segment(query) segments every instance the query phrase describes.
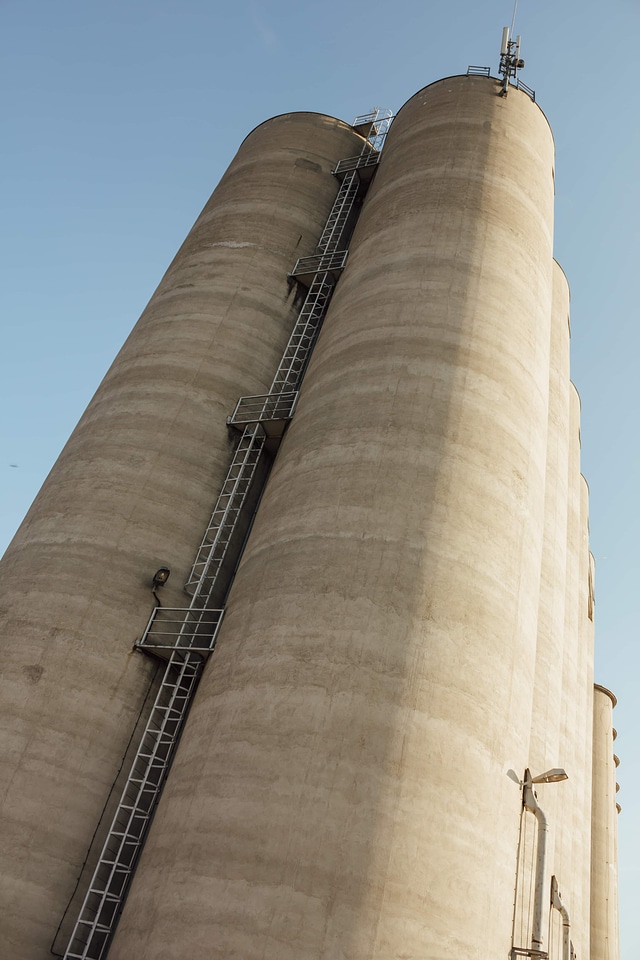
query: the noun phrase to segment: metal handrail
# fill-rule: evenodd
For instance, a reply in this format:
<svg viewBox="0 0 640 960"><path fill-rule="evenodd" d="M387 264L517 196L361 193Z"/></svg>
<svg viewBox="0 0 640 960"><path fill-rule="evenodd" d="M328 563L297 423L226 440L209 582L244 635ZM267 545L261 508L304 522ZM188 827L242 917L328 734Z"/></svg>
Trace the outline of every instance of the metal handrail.
<svg viewBox="0 0 640 960"><path fill-rule="evenodd" d="M289 275L291 277L295 277L301 274L305 275L313 273L324 272L328 272L334 270L340 270L344 268L348 251L342 250L331 253L311 256L303 258L299 258L296 262L293 269Z"/></svg>
<svg viewBox="0 0 640 960"><path fill-rule="evenodd" d="M378 164L380 159L380 153L374 151L357 156L346 158L339 161L332 173L337 175L359 169L374 166Z"/></svg>
<svg viewBox="0 0 640 960"><path fill-rule="evenodd" d="M276 420L291 419L298 395L298 391L290 391L280 393L241 397L238 401L232 415L226 421L231 425L244 424L252 422L261 422L265 420Z"/></svg>
<svg viewBox="0 0 640 960"><path fill-rule="evenodd" d="M224 611L218 608L179 608L157 607L152 613L142 637L136 644L137 648L152 650L173 650L208 653L214 649L217 635Z"/></svg>
<svg viewBox="0 0 640 960"><path fill-rule="evenodd" d="M516 83L516 87L524 92L531 98L533 102L536 102L536 98L535 91L518 78L517 77Z"/></svg>

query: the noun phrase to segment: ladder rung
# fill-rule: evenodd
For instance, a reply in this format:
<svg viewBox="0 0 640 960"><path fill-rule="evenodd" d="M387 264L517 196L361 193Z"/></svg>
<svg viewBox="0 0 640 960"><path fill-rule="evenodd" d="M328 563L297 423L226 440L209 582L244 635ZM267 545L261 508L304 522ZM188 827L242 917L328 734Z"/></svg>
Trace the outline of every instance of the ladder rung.
<svg viewBox="0 0 640 960"><path fill-rule="evenodd" d="M122 899L121 895L112 894L105 890L99 890L95 888L91 888L89 892L100 897L103 902L118 903ZM128 876L131 874L132 870L127 871Z"/></svg>

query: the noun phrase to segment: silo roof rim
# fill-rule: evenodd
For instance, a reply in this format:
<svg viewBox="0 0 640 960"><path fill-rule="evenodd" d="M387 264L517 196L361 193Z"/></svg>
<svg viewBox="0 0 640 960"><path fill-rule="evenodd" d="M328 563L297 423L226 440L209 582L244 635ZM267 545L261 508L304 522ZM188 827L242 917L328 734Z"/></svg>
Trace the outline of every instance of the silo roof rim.
<svg viewBox="0 0 640 960"><path fill-rule="evenodd" d="M263 121L250 130L241 143L240 146L257 130L262 126L281 117L294 116L314 116L330 120L342 125L347 129L351 130L364 141L366 139L360 134L358 134L350 123L334 116L316 111L297 111L286 111L268 118Z"/></svg>
<svg viewBox="0 0 640 960"><path fill-rule="evenodd" d="M414 98L430 87L436 84L459 78L463 78L468 80L484 82L489 81L503 83L498 77L491 76L487 77L474 75L470 75L466 74L457 74L441 78L421 88L406 101L396 112L395 118L399 115L404 107L410 103ZM547 116L536 100L532 100L528 94L514 85L510 85L509 92L515 92L527 97L538 109L548 124L555 150L555 140L552 128Z"/></svg>
<svg viewBox="0 0 640 960"><path fill-rule="evenodd" d="M609 696L611 700L614 708L617 704L617 699L613 692L608 689L602 685L595 683L594 685L594 689L599 691Z"/></svg>

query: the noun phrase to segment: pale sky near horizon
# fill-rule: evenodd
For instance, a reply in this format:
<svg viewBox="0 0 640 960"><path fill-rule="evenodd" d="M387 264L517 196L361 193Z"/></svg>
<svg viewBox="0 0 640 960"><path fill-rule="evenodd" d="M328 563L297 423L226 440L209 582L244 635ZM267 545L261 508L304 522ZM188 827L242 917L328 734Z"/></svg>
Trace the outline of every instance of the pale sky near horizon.
<svg viewBox="0 0 640 960"><path fill-rule="evenodd" d="M257 124L275 114L297 110L320 111L348 120L376 105L396 109L419 88L443 76L465 72L468 64L496 66L502 26L510 22L514 1L366 4L359 0L242 2L225 6L197 0L111 0L102 4L76 0L0 0L4 47L1 69L5 117L1 281L5 335L2 359L3 459L0 463L0 549L4 549L89 399L242 139ZM532 88L554 131L557 153L555 254L568 276L572 293L572 371L582 398L582 467L591 489L591 545L596 558L596 680L616 692L620 791L620 860L622 960L640 958L640 773L640 698L637 692L640 657L637 626L640 457L638 446L637 301L640 133L636 53L640 31L640 0L520 0L515 31L522 34L523 80Z"/></svg>

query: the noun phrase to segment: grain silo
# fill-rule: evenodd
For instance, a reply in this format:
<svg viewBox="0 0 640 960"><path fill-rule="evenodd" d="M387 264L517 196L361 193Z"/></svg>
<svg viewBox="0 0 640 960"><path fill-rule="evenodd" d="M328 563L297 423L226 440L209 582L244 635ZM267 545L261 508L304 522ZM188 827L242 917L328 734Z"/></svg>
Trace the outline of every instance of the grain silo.
<svg viewBox="0 0 640 960"><path fill-rule="evenodd" d="M487 957L615 958L614 903L600 895L615 866L615 817L611 807L610 702L592 689L593 596L586 493L579 469L578 406L568 371L568 286L552 254L555 145L532 90L514 80L516 49L506 38L500 80L480 68L433 83L413 96L393 119L377 112L349 124L317 114L287 114L266 122L249 135L182 247L63 452L3 561L2 604L11 680L2 745L8 771L2 936L14 960L36 960L48 952L91 960L210 960L483 960Z"/></svg>

